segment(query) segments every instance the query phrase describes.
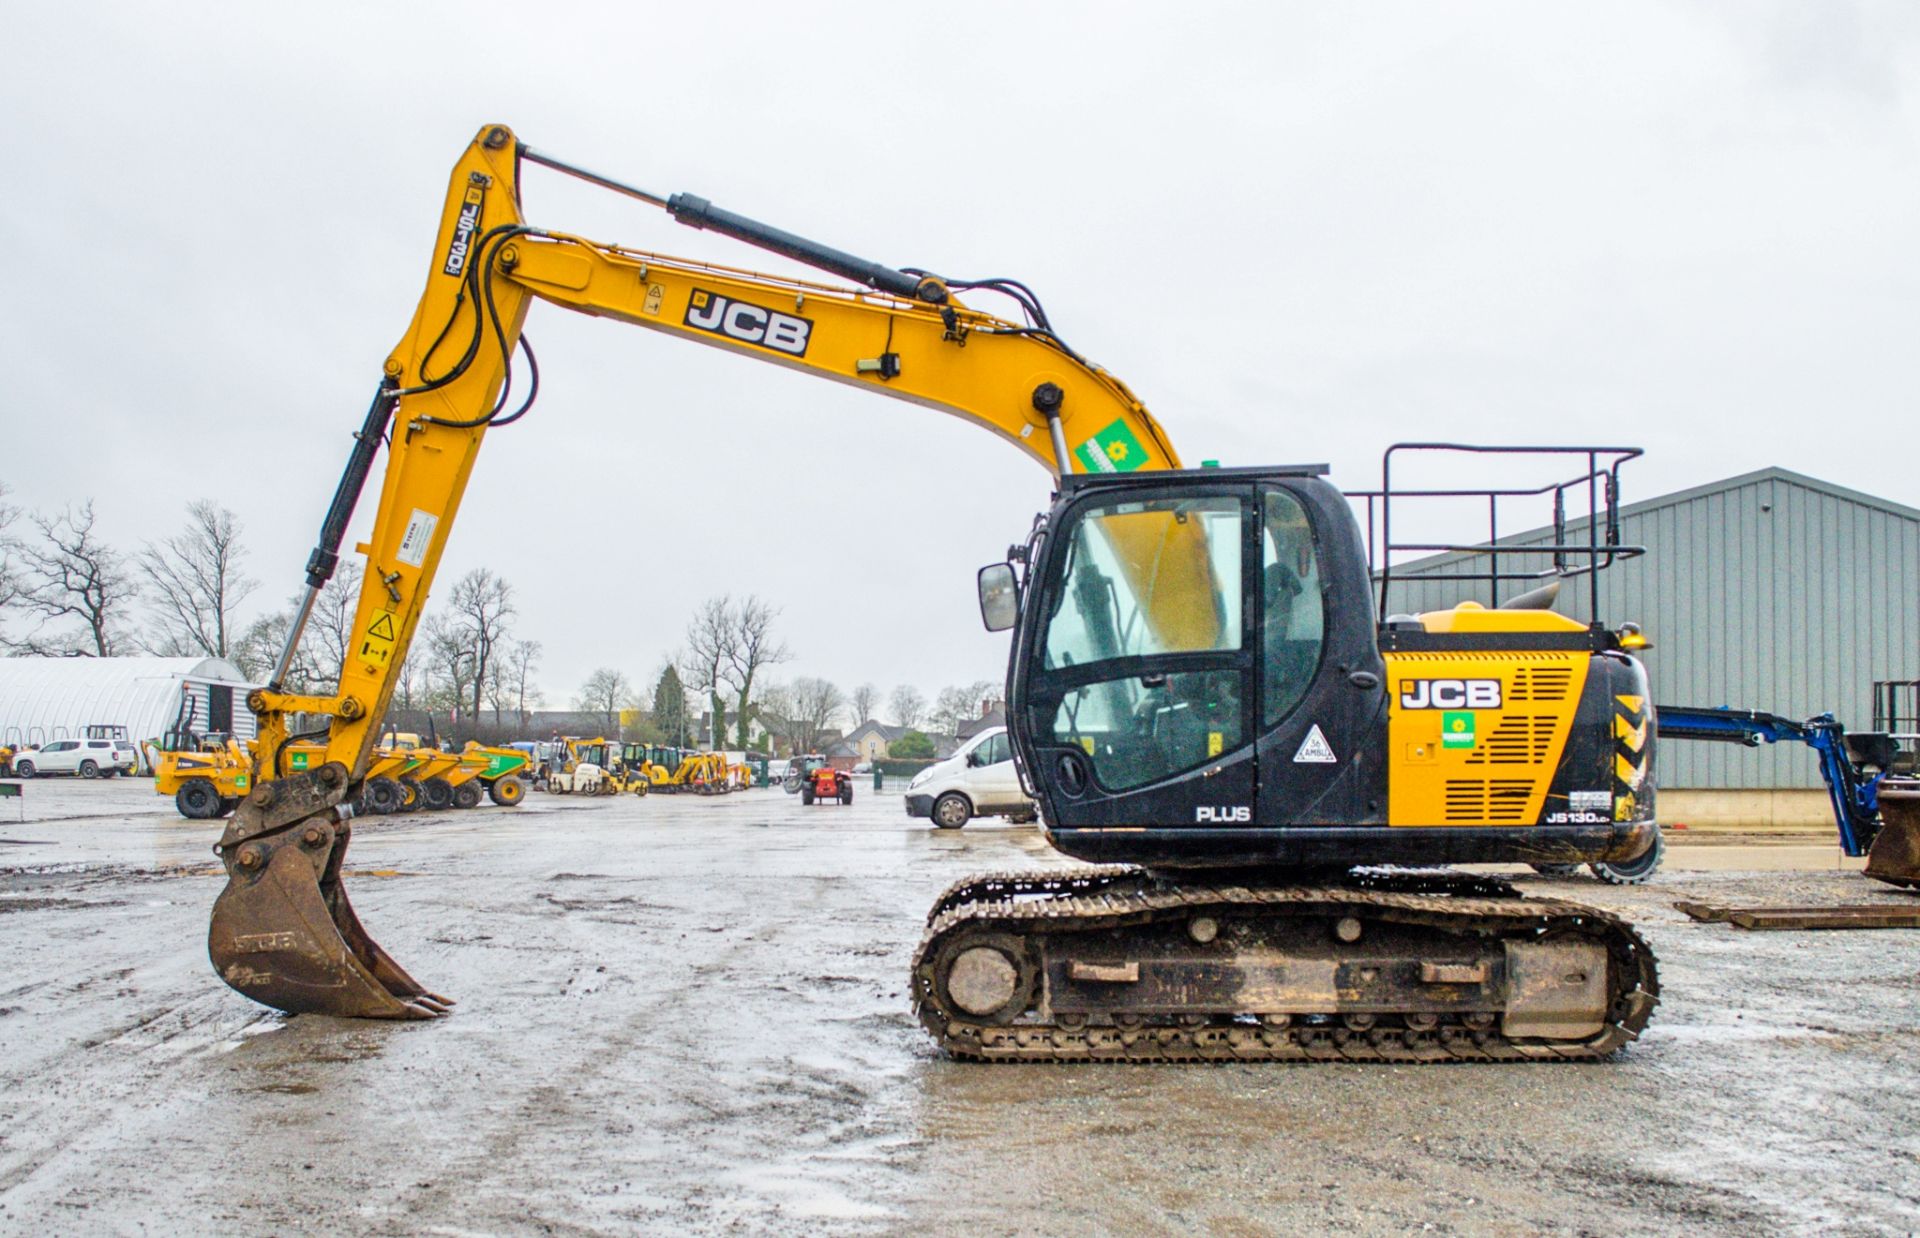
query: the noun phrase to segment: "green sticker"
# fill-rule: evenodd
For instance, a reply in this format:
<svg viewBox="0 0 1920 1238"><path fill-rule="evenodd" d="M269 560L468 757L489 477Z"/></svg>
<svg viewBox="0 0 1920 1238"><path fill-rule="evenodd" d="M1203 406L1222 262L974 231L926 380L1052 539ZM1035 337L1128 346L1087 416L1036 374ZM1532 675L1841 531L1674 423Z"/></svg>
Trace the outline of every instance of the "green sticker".
<svg viewBox="0 0 1920 1238"><path fill-rule="evenodd" d="M1442 740L1444 748L1471 748L1475 746L1475 714L1470 711L1444 711L1442 718Z"/></svg>
<svg viewBox="0 0 1920 1238"><path fill-rule="evenodd" d="M308 766L309 754L302 752L295 752L290 755L291 769L297 772L306 770Z"/></svg>
<svg viewBox="0 0 1920 1238"><path fill-rule="evenodd" d="M1127 472L1139 469L1147 463L1147 454L1143 446L1122 419L1117 419L1073 450L1086 472L1102 473Z"/></svg>

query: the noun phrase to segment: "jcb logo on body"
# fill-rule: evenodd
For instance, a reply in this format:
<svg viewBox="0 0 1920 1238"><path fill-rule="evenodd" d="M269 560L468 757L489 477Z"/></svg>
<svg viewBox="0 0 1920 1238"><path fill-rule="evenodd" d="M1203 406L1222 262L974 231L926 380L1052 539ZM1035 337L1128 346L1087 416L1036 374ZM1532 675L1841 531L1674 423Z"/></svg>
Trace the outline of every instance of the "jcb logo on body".
<svg viewBox="0 0 1920 1238"><path fill-rule="evenodd" d="M1399 707L1408 710L1470 710L1499 709L1502 704L1502 685L1498 679L1419 679L1400 681Z"/></svg>
<svg viewBox="0 0 1920 1238"><path fill-rule="evenodd" d="M1196 806L1196 823L1209 823L1222 824L1251 822L1251 807L1244 806Z"/></svg>
<svg viewBox="0 0 1920 1238"><path fill-rule="evenodd" d="M685 325L704 331L798 356L805 356L813 323L808 319L725 297L696 288L692 293L684 320Z"/></svg>

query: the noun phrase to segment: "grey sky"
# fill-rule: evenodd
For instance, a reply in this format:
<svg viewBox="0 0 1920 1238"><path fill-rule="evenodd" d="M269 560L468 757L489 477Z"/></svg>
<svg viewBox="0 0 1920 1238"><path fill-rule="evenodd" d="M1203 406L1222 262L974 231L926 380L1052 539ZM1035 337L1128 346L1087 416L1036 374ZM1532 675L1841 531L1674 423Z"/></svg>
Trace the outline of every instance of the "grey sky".
<svg viewBox="0 0 1920 1238"><path fill-rule="evenodd" d="M685 191L875 259L963 276L1013 275L1036 287L1066 338L1131 384L1191 463L1329 460L1343 485L1369 485L1385 444L1409 438L1639 442L1650 455L1627 474L1629 500L1774 463L1920 506L1908 438L1920 355L1920 10L1908 5L599 5L216 5L14 5L0 56L0 108L10 120L0 210L12 248L0 334L0 476L38 507L94 496L107 532L128 543L173 530L188 499L213 494L245 520L264 603L291 592L381 362L412 314L449 166L481 123L505 120L528 142L659 191ZM1044 473L988 434L935 413L540 305L527 323L544 365L542 402L525 422L488 438L441 579L485 563L518 585L522 633L546 642L543 685L561 700L599 663L648 679L702 597L729 589L774 599L798 659L782 672L923 688L1000 674L1004 643L979 631L971 574L1021 533L1048 491ZM774 258L675 225L663 214L530 168L525 203L532 222L670 253L780 270Z"/></svg>

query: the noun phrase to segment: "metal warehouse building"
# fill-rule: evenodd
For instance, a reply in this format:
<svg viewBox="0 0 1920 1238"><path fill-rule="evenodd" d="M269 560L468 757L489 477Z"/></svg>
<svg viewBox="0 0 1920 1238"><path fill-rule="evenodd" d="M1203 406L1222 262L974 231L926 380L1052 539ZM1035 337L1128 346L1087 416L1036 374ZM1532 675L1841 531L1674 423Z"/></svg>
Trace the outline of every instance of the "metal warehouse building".
<svg viewBox="0 0 1920 1238"><path fill-rule="evenodd" d="M134 743L159 737L183 718L194 731L227 731L243 739L253 738L256 720L244 703L251 685L239 668L219 658L95 657L0 657L0 744L18 746L83 735L89 724L124 725Z"/></svg>
<svg viewBox="0 0 1920 1238"><path fill-rule="evenodd" d="M1645 557L1619 562L1599 576L1599 618L1611 625L1638 622L1654 645L1645 656L1657 703L1759 709L1799 718L1830 711L1851 728L1867 730L1872 722L1874 681L1920 679L1920 511L1775 467L1619 508L1621 543L1647 547ZM1658 779L1662 789L1752 790L1758 794L1728 802L1747 820L1832 819L1818 796L1803 794L1823 787L1813 752L1801 745L1742 747L1671 740L1660 746ZM1459 567L1464 555L1439 555L1395 565L1389 607L1397 613L1441 609L1467 598L1489 603L1488 585L1433 579ZM1555 609L1584 621L1592 618L1585 581L1563 588ZM1672 796L1670 802L1702 817L1719 815L1704 797ZM1547 544L1550 529L1501 538L1502 544ZM1585 543L1587 524L1570 520L1566 540ZM1663 803L1662 818L1678 819Z"/></svg>

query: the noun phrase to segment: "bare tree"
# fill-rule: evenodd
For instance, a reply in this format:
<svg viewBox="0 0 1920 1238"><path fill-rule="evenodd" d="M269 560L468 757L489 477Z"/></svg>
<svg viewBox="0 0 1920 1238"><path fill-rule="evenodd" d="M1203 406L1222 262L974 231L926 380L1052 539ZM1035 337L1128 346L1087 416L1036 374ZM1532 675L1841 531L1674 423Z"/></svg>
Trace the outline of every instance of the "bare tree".
<svg viewBox="0 0 1920 1238"><path fill-rule="evenodd" d="M880 694L876 685L869 682L859 685L852 693L850 699L854 724L858 726L873 718L879 702Z"/></svg>
<svg viewBox="0 0 1920 1238"><path fill-rule="evenodd" d="M998 697L1001 688L992 681L984 680L961 686L957 685L943 688L935 702L930 719L944 734L955 735L960 725L982 716L984 702Z"/></svg>
<svg viewBox="0 0 1920 1238"><path fill-rule="evenodd" d="M243 573L240 564L246 553L240 543L241 526L232 511L204 498L187 504L188 520L185 530L156 544L148 541L137 564L158 631L145 643L156 652L177 656L198 654L226 659L241 636L234 612L259 583Z"/></svg>
<svg viewBox="0 0 1920 1238"><path fill-rule="evenodd" d="M743 749L748 747L748 732L753 710L752 692L756 675L766 667L785 661L791 656L784 644L772 638L772 624L780 611L755 595L750 595L736 606L728 607L730 635L725 647L726 666L724 676L736 695L736 744ZM716 712L716 735L721 730Z"/></svg>
<svg viewBox="0 0 1920 1238"><path fill-rule="evenodd" d="M356 635L354 628L363 574L359 561L343 561L317 599L282 687L292 691L321 695L333 693ZM251 679L265 680L272 672L300 599L296 597L280 612L265 616L248 625L231 645L231 660ZM421 686L420 661L410 652L395 680L402 709L415 709L415 690ZM425 634L413 643L417 647L425 638Z"/></svg>
<svg viewBox="0 0 1920 1238"><path fill-rule="evenodd" d="M316 691L334 692L348 654L361 635L354 630L363 582L363 566L357 558L342 561L319 595L303 636L303 646L316 671Z"/></svg>
<svg viewBox="0 0 1920 1238"><path fill-rule="evenodd" d="M777 695L785 736L795 753L817 752L846 703L846 697L837 686L823 679L802 676Z"/></svg>
<svg viewBox="0 0 1920 1238"><path fill-rule="evenodd" d="M39 538L17 543L22 608L39 619L33 630L22 640L8 643L15 651L30 653L82 653L91 656L110 656L115 652L121 618L135 597L135 587L117 552L96 536L92 500L53 517L35 514L31 519ZM47 625L79 624L47 633Z"/></svg>
<svg viewBox="0 0 1920 1238"><path fill-rule="evenodd" d="M249 624L233 644L231 659L247 678L264 682L272 672L283 646L291 618L290 613L280 612L262 617ZM314 657L312 644L305 644L296 654L282 685L287 691L316 694L329 690L338 666L322 670Z"/></svg>
<svg viewBox="0 0 1920 1238"><path fill-rule="evenodd" d="M472 678L473 655L467 641L467 635L458 622L436 613L423 624L420 634L424 641L425 667L428 682L427 703L433 709L446 708L449 713L449 721L457 721L459 711L466 702Z"/></svg>
<svg viewBox="0 0 1920 1238"><path fill-rule="evenodd" d="M394 699L402 710L413 711L425 703L425 675L422 669L417 645L410 647L407 654L394 674Z"/></svg>
<svg viewBox="0 0 1920 1238"><path fill-rule="evenodd" d="M543 650L539 641L511 640L502 647L499 672L490 678L489 685L496 723L501 721L501 714L506 704L511 702L518 723L524 726L529 719L529 706L541 704L542 692L532 681L532 672Z"/></svg>
<svg viewBox="0 0 1920 1238"><path fill-rule="evenodd" d="M478 718L485 686L494 665L496 648L508 638L511 619L516 613L512 600L512 585L485 568L477 568L467 573L455 584L449 602L451 624L461 633L472 660L470 681L473 716Z"/></svg>
<svg viewBox="0 0 1920 1238"><path fill-rule="evenodd" d="M687 649L682 662L682 678L687 689L708 694L713 720L713 746L717 748L724 745L726 706L721 690L726 686L735 636L732 605L729 596L722 595L705 601L691 620L687 632Z"/></svg>
<svg viewBox="0 0 1920 1238"><path fill-rule="evenodd" d="M604 720L607 731L612 732L618 727L620 710L631 700L632 686L621 671L613 668L601 667L592 672L583 685L575 703L576 709L600 715Z"/></svg>
<svg viewBox="0 0 1920 1238"><path fill-rule="evenodd" d="M904 684L895 688L890 696L888 707L896 725L909 728L917 727L926 715L927 703L923 695L913 686Z"/></svg>
<svg viewBox="0 0 1920 1238"><path fill-rule="evenodd" d="M13 557L16 546L9 530L18 517L19 509L5 500L11 489L4 483L0 481L0 619L4 619L7 612L17 599L23 588L17 578L17 568Z"/></svg>

